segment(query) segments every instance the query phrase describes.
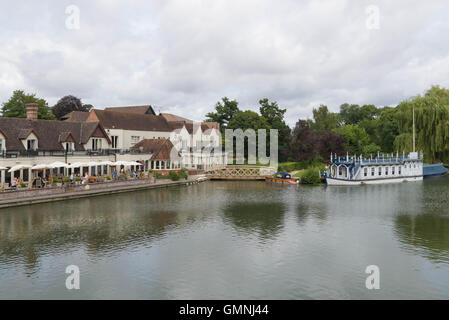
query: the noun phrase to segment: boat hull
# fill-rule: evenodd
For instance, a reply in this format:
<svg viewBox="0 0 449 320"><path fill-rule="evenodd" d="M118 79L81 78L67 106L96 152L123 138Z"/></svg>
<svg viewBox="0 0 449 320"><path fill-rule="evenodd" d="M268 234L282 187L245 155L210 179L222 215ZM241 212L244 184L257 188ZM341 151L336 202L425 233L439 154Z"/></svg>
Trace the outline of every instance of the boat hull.
<svg viewBox="0 0 449 320"><path fill-rule="evenodd" d="M327 177L326 180L327 185L339 186L350 186L359 185L384 184L388 184L405 182L409 182L422 181L424 176L411 176L409 177L400 177L388 178L376 179L354 180L350 180L331 178Z"/></svg>

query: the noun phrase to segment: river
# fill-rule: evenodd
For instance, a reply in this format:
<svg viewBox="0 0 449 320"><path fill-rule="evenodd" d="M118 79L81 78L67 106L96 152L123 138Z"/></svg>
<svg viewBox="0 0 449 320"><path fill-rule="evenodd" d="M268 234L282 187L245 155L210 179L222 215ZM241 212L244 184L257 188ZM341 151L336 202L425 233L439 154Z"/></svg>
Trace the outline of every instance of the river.
<svg viewBox="0 0 449 320"><path fill-rule="evenodd" d="M273 185L262 182L207 182L191 186L152 190L12 208L0 210L0 299L284 299L449 299L449 179L443 178L420 182L352 187ZM378 265L380 273L380 290L367 290L365 268L370 265ZM77 265L80 271L80 290L66 290L67 265Z"/></svg>

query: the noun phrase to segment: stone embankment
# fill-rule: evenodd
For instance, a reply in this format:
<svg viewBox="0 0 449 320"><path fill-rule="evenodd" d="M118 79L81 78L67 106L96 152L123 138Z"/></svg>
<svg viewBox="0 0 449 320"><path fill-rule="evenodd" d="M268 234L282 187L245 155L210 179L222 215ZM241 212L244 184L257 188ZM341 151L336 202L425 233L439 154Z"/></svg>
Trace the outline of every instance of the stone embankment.
<svg viewBox="0 0 449 320"><path fill-rule="evenodd" d="M112 194L126 192L149 189L188 185L206 181L207 177L203 176L191 176L186 180L173 181L164 179L152 183L148 180L138 180L116 181L83 185L67 185L59 187L53 187L41 189L20 189L12 191L5 191L0 193L0 208L19 206L47 202L57 201Z"/></svg>

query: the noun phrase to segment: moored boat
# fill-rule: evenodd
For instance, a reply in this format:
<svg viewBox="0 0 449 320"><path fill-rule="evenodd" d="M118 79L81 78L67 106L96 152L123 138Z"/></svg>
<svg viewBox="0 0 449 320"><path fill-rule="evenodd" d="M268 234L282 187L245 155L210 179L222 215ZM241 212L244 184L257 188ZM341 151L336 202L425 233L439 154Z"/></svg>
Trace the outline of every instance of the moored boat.
<svg viewBox="0 0 449 320"><path fill-rule="evenodd" d="M423 174L424 178L436 177L440 177L445 175L449 170L448 169L444 167L442 163L438 164L424 165L423 168Z"/></svg>
<svg viewBox="0 0 449 320"><path fill-rule="evenodd" d="M351 157L347 156L343 158L331 155L331 160L325 175L325 180L328 185L351 185L374 184L396 183L410 181L421 181L423 178L423 155L416 152L411 152L408 156L402 155L403 156L396 155L377 157L378 158Z"/></svg>
<svg viewBox="0 0 449 320"><path fill-rule="evenodd" d="M273 176L266 177L265 180L266 182L284 184L297 184L299 183L299 179L296 179L293 177L288 173L283 172L280 172L273 174Z"/></svg>

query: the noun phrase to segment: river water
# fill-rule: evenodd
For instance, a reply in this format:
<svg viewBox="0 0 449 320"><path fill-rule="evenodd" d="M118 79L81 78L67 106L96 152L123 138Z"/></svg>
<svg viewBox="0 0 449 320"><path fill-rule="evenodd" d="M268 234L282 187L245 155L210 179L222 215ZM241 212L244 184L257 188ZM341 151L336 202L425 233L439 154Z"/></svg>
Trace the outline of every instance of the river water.
<svg viewBox="0 0 449 320"><path fill-rule="evenodd" d="M273 185L262 182L207 182L192 186L152 190L0 210L0 298L37 299L339 299L445 299L449 298L449 180L444 178L411 183L354 187L298 186ZM368 290L364 284L368 275L365 271L368 265L377 265L380 271L380 290ZM77 265L80 270L80 290L66 290L67 265Z"/></svg>

